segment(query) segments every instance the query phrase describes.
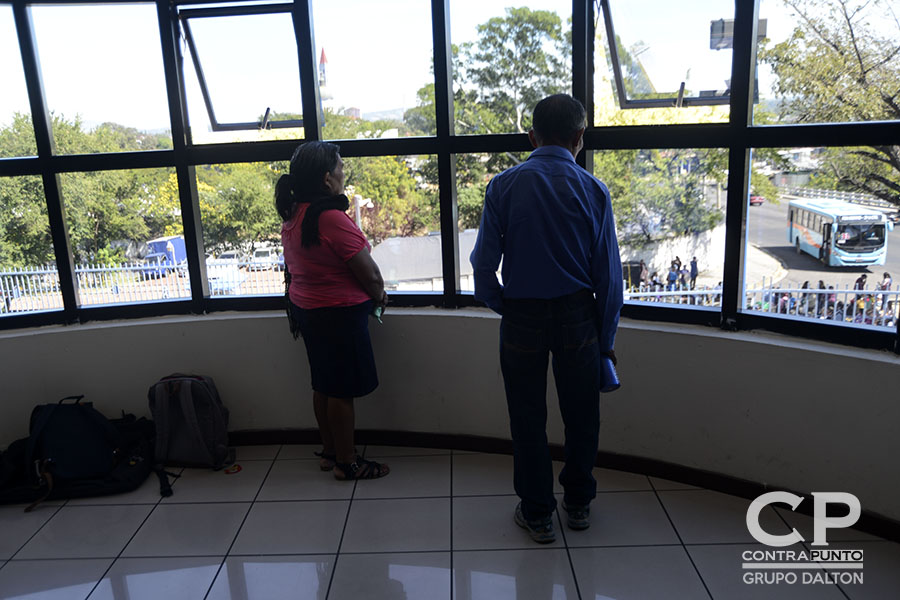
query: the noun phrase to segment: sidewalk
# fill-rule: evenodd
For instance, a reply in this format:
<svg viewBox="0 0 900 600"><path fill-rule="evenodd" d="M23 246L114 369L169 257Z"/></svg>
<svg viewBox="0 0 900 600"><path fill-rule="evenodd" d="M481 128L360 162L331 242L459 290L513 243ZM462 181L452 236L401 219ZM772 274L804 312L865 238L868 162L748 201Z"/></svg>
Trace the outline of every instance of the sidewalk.
<svg viewBox="0 0 900 600"><path fill-rule="evenodd" d="M780 261L749 243L747 247L746 272L745 286L749 288L762 287L764 282L768 285L778 282L786 277L788 272L782 265ZM704 287L713 288L723 281L723 266L719 264L712 268L700 272L697 279L697 287Z"/></svg>

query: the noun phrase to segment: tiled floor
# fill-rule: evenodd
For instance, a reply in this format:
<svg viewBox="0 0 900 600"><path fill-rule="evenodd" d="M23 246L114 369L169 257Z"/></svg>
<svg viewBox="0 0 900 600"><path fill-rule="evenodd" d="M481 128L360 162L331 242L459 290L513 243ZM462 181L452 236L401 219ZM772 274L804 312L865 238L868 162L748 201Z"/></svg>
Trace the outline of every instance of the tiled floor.
<svg viewBox="0 0 900 600"><path fill-rule="evenodd" d="M0 506L0 599L120 599L176 600L283 599L448 600L452 599L525 600L782 599L900 599L900 545L851 530L834 532L832 547L864 550L864 583L744 583L743 551L764 549L749 536L745 522L747 500L643 475L596 469L599 493L592 506L593 524L586 532L571 532L557 519L558 541L547 546L536 545L514 522L510 456L409 448L366 447L367 458L383 457L393 470L386 479L353 483L335 481L331 475L320 471L311 446L261 446L238 448L239 473L186 469L174 485L174 496L160 501L155 477L137 491L126 495L46 504L26 515L20 506ZM760 521L770 534L787 533L794 527L811 540L811 519L768 506ZM827 571L812 569L806 571L824 581Z"/></svg>

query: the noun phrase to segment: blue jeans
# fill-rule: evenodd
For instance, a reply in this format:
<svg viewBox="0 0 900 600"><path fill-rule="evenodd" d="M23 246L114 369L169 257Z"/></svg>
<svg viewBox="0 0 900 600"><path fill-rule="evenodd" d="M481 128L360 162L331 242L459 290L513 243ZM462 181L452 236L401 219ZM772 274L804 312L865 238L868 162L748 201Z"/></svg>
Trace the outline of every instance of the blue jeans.
<svg viewBox="0 0 900 600"><path fill-rule="evenodd" d="M565 431L565 465L558 479L564 490L564 501L570 505L587 505L596 495L596 482L591 473L597 455L599 431L599 360L602 354L598 344L596 306L592 292L584 291L551 300L531 299L505 299L500 330L500 357L506 392L514 452L514 488L521 500L524 517L529 520L543 519L557 508L553 488L552 464L546 437L547 402L546 397L548 355L552 354L552 364Z"/></svg>

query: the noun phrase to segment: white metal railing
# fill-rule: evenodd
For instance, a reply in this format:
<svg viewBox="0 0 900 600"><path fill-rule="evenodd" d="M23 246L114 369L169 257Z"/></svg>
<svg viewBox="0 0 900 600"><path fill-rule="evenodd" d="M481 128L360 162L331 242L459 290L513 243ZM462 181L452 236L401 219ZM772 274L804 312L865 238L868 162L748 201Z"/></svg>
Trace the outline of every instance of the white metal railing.
<svg viewBox="0 0 900 600"><path fill-rule="evenodd" d="M191 297L191 289L186 265L175 266L138 263L112 265L84 264L75 266L75 274L81 306L147 302ZM28 268L17 268L0 271L0 313L19 313L61 309L63 305L58 273L54 265ZM208 261L207 272L211 296L238 295L261 295L282 294L284 290L282 267L271 261Z"/></svg>
<svg viewBox="0 0 900 600"><path fill-rule="evenodd" d="M777 287L773 284L766 286L764 282L761 287L745 289L744 309L748 311L791 316L805 320L828 321L866 325L873 327L895 329L900 313L900 288L888 289L820 289L796 287ZM720 307L722 290L718 288L699 288L691 290L688 286L680 286L670 289L663 285L650 286L644 285L625 292L625 301L649 302L714 307Z"/></svg>
<svg viewBox="0 0 900 600"><path fill-rule="evenodd" d="M746 288L744 307L747 311L790 316L798 319L850 323L880 328L895 328L900 314L900 289L810 289L799 287L779 287L763 282L762 286ZM123 265L80 265L74 269L82 306L133 303L190 297L190 286L186 266L171 267L143 264ZM54 266L0 270L0 313L18 313L62 309L62 302L58 274ZM211 296L238 295L281 295L284 290L282 266L270 261L223 261L209 260L207 264L207 275ZM625 290L625 301L715 307L721 307L721 288L690 288L686 285L644 285Z"/></svg>

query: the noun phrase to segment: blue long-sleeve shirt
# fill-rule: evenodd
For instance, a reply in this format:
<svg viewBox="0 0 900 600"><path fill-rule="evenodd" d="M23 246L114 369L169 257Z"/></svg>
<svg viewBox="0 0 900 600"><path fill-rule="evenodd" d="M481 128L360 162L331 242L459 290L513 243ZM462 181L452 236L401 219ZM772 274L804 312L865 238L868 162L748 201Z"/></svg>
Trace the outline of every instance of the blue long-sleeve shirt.
<svg viewBox="0 0 900 600"><path fill-rule="evenodd" d="M487 187L481 224L470 260L473 267L476 298L501 315L504 298L527 298L550 299L589 289L594 291L598 310L598 341L605 350L612 350L623 297L623 276L609 191L603 183L576 164L573 155L563 147L550 145L537 148L526 161L494 177ZM495 276L502 257L502 286Z"/></svg>

